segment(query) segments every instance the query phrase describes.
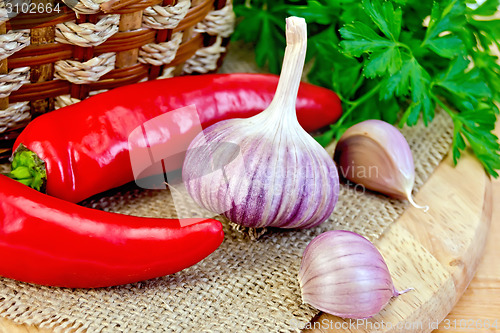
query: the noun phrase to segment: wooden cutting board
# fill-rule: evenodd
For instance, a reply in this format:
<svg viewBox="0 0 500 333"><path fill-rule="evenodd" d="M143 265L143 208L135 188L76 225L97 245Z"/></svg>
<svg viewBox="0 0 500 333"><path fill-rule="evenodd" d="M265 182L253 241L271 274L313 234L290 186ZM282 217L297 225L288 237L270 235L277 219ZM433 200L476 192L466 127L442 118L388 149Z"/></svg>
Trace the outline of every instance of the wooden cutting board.
<svg viewBox="0 0 500 333"><path fill-rule="evenodd" d="M427 204L432 208L426 213L411 206L383 235L375 244L386 260L397 289L401 290L411 287L415 289L394 299L375 317L364 321L346 320L324 313L319 315L306 327L305 332L429 332L438 328L438 324L447 316L469 284L474 275L483 252L490 226L493 204L491 181L477 160L468 153L461 158L457 167L453 167L451 155L447 157L438 167L416 196L416 202ZM450 323L450 332L456 332L457 324ZM471 326L472 331L478 331Z"/></svg>

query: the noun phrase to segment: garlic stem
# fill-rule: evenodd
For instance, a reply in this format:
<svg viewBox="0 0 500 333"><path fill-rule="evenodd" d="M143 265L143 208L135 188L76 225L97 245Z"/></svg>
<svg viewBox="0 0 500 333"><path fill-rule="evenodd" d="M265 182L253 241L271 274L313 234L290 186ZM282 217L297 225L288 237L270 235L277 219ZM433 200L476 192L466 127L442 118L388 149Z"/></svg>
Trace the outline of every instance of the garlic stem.
<svg viewBox="0 0 500 333"><path fill-rule="evenodd" d="M291 16L286 19L286 41L287 45L285 51L281 73L277 88L276 93L270 105L266 111L272 112L283 113L279 116L292 117L297 120L295 106L299 87L302 75L305 60L307 47L307 27L305 19Z"/></svg>

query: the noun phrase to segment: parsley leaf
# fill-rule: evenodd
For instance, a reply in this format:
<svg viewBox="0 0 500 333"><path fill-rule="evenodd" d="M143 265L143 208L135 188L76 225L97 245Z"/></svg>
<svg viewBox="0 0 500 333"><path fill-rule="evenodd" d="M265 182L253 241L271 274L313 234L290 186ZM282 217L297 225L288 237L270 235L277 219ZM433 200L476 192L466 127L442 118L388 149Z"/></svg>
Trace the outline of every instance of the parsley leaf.
<svg viewBox="0 0 500 333"><path fill-rule="evenodd" d="M312 23L316 23L322 25L332 24L330 23L337 21L337 16L335 13L338 11L339 7L335 2L329 1L324 4L320 1L312 0L307 2L307 6L290 6L287 11L289 15L300 16L307 20L308 24Z"/></svg>
<svg viewBox="0 0 500 333"><path fill-rule="evenodd" d="M382 50L395 44L391 41L377 34L373 29L363 22L353 22L355 23L345 25L340 31L341 36L344 38L340 45L350 55L358 57L365 53Z"/></svg>
<svg viewBox="0 0 500 333"><path fill-rule="evenodd" d="M256 61L259 66L263 67L267 64L270 72L278 74L280 70L286 42L284 37L285 25L285 15L281 6L268 6L265 2L263 7L249 7L242 5L234 7L235 15L245 17L238 26L234 33L233 38L243 40L247 42L255 41Z"/></svg>
<svg viewBox="0 0 500 333"><path fill-rule="evenodd" d="M344 40L339 44L347 54L355 57L359 57L364 53L369 53L369 61L365 61L364 72L365 76L371 78L384 75L387 71L390 75L395 73L402 67L402 60L400 50L396 42L380 36L366 24L361 22L355 22L340 29L340 33Z"/></svg>
<svg viewBox="0 0 500 333"><path fill-rule="evenodd" d="M447 58L453 58L458 56L463 45L462 41L458 36L448 33L452 32L465 23L465 3L462 1L454 0L449 2L446 6L440 6L439 2L434 2L429 23L422 46L426 46L442 57ZM444 36L440 35L446 33Z"/></svg>
<svg viewBox="0 0 500 333"><path fill-rule="evenodd" d="M398 41L401 30L402 18L402 11L400 7L394 8L392 2L387 1L382 3L379 1L375 1L371 2L368 0L363 0L363 5L367 14L369 15L380 30L387 38L393 41Z"/></svg>
<svg viewBox="0 0 500 333"><path fill-rule="evenodd" d="M476 107L480 99L487 98L485 99L491 98L491 91L481 77L478 69L467 70L470 61L463 57L458 57L451 65L447 71L437 76L433 83L438 86L442 87L461 98L462 100L466 100L471 102L472 107Z"/></svg>
<svg viewBox="0 0 500 333"><path fill-rule="evenodd" d="M347 100L353 97L352 95L363 82L364 78L361 72L362 66L357 60L344 54L338 46L338 38L334 28L331 26L309 39L308 44L309 55L314 58L314 63L309 75L310 82L325 87L331 87L333 84L333 88L342 99Z"/></svg>
<svg viewBox="0 0 500 333"><path fill-rule="evenodd" d="M454 0L446 2L445 6L440 6L440 2L434 2L428 27L427 26L425 37L423 42L424 46L429 40L438 39L440 34L449 31L453 31L465 22L465 18L464 14L466 9L464 1Z"/></svg>
<svg viewBox="0 0 500 333"><path fill-rule="evenodd" d="M495 15L498 10L499 3L498 0L485 0L477 9L473 10L469 10L469 11L473 11L475 15L482 16L491 16Z"/></svg>
<svg viewBox="0 0 500 333"><path fill-rule="evenodd" d="M380 91L380 99L386 100L392 97L392 96L403 97L408 95L410 87L410 80L411 70L413 65L408 56L406 59L403 59L403 64L400 70L392 75L386 77L383 82L384 82L385 89Z"/></svg>
<svg viewBox="0 0 500 333"><path fill-rule="evenodd" d="M486 104L483 109L458 113L453 115L454 123L454 135L453 158L456 165L462 151L466 148L465 138L480 161L488 173L497 178L499 173L495 170L500 170L500 159L497 154L500 154L500 146L498 142L498 137L491 132L494 129L496 116Z"/></svg>
<svg viewBox="0 0 500 333"><path fill-rule="evenodd" d="M405 113L400 124L402 125L405 121L410 126L414 125L418 122L420 114L423 114L423 120L426 125L433 119L435 105L429 95L430 76L420 64L414 58L410 60L410 67L409 71L411 96L412 96L412 102Z"/></svg>

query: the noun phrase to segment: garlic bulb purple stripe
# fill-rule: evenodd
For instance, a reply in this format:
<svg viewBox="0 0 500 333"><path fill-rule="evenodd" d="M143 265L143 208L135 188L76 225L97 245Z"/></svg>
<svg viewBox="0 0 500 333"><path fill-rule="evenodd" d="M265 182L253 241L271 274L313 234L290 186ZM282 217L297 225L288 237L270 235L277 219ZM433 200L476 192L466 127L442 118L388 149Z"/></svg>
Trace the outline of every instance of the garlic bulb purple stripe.
<svg viewBox="0 0 500 333"><path fill-rule="evenodd" d="M413 199L412 192L415 180L414 162L411 150L405 138L397 128L383 121L373 119L358 123L347 129L338 142L335 151L335 158L341 171L342 176L371 190L379 192L398 199L407 199L413 206L427 210L427 206L423 207L416 204Z"/></svg>
<svg viewBox="0 0 500 333"><path fill-rule="evenodd" d="M248 227L310 228L318 225L326 220L333 212L338 196L339 187L337 169L331 157L300 125L297 120L295 104L304 62L307 42L306 25L304 19L290 16L287 20L286 33L287 43L282 71L275 96L269 107L258 115L247 119L232 119L219 122L206 129L195 138L188 149L183 168L183 179L188 192L195 202L206 209L225 215L232 222ZM229 152L223 147L232 144L240 148L238 152ZM218 172L208 172L218 168Z"/></svg>
<svg viewBox="0 0 500 333"><path fill-rule="evenodd" d="M303 301L324 312L344 318L361 319L368 318L378 313L391 299L409 290L398 292L395 288L387 266L381 254L371 242L358 234L348 231L336 230L326 232L318 236L311 241L304 251L298 278L302 293Z"/></svg>

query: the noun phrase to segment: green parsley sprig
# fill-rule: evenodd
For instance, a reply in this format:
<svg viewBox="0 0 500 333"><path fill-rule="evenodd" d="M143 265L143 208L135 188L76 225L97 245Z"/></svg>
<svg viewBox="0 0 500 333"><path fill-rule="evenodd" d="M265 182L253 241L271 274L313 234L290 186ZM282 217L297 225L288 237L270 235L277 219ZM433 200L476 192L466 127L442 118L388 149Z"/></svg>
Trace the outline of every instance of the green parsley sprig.
<svg viewBox="0 0 500 333"><path fill-rule="evenodd" d="M478 7L473 0L439 0L433 1L409 0L235 0L235 11L240 20L232 38L255 43L256 62L260 66L266 66L271 72L279 73L285 45L284 34L284 17L291 15L304 17L309 24L308 59L314 62L308 78L311 82L334 90L343 102L344 112L341 118L322 135L316 138L324 146L341 136L348 127L363 120L377 118L395 124L412 126L421 120L427 125L434 119L436 106L441 106L454 122L453 159L456 164L462 151L469 146L490 175L497 177L500 169L500 147L497 137L492 133L499 110L497 105L500 101L500 67L497 56L491 51L492 47L500 48L500 20L490 18L498 11L499 0L487 0Z"/></svg>

